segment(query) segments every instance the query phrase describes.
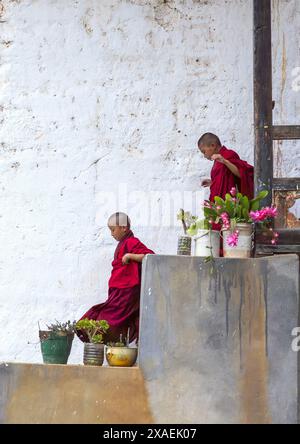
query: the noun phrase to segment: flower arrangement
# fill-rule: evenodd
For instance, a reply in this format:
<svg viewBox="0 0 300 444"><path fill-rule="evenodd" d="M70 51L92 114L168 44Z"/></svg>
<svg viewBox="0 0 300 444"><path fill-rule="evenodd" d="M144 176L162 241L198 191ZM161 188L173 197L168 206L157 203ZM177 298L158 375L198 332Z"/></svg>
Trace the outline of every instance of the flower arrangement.
<svg viewBox="0 0 300 444"><path fill-rule="evenodd" d="M278 237L278 233L269 227L270 223L277 215L277 207L265 207L260 209L261 201L268 195L268 191L265 190L260 192L254 199L249 200L247 196L240 194L234 186L226 195L224 201L221 197L215 196L214 202L204 201L204 212L205 218L211 227L213 223L221 225L223 230L230 230L231 234L227 238L227 244L232 247L238 246L239 232L236 226L239 223L258 223L263 228L269 231L272 237L271 241L272 245L276 244Z"/></svg>

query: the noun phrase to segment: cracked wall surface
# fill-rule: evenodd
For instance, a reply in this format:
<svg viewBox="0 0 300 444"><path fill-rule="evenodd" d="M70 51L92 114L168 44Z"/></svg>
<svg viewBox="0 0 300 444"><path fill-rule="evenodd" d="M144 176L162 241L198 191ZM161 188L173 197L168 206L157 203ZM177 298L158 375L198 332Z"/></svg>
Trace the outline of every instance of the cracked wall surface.
<svg viewBox="0 0 300 444"><path fill-rule="evenodd" d="M106 299L108 281L115 244L105 227L109 211L124 210L125 202L137 235L157 253L175 254L177 245L177 235L182 229L172 217L180 207L178 201L170 203L169 192L177 193L178 200L186 196L184 207L190 209L190 191L200 190L199 184L210 172L211 164L200 156L196 148L197 139L205 131L217 132L224 144L235 149L249 162L253 162L252 39L252 0L246 0L100 0L52 0L1 0L0 5L0 277L0 318L5 324L5 339L0 344L0 360L41 362L37 322L78 318L91 306ZM300 113L299 92L293 90L293 70L299 63L299 25L300 1L273 0L274 57L274 94L276 123L295 123ZM300 163L296 150L292 156L279 153L278 160L291 175L298 175ZM81 361L82 345L76 341L69 362ZM172 216L162 223L162 215L168 212ZM202 199L198 198L194 211L198 211Z"/></svg>

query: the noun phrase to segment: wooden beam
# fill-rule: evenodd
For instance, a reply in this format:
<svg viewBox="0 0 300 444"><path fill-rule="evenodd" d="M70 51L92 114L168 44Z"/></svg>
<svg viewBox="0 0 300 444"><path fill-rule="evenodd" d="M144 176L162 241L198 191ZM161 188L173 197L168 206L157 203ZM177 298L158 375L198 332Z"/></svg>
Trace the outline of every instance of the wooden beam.
<svg viewBox="0 0 300 444"><path fill-rule="evenodd" d="M257 193L263 189L272 190L273 168L273 138L272 131L273 127L272 116L272 55L271 32L271 0L253 0L254 24L254 115L255 137L255 149L254 153L255 163L255 192ZM272 192L263 200L263 205L270 205L272 200Z"/></svg>
<svg viewBox="0 0 300 444"><path fill-rule="evenodd" d="M273 140L295 140L300 139L300 126L298 125L287 125L283 126L279 125L275 125L274 127L273 125Z"/></svg>
<svg viewBox="0 0 300 444"><path fill-rule="evenodd" d="M295 177L297 178L273 178L273 190L278 191L300 191L300 177Z"/></svg>
<svg viewBox="0 0 300 444"><path fill-rule="evenodd" d="M280 245L274 246L260 245L256 245L255 252L255 257L262 255L283 254L300 254L300 245Z"/></svg>
<svg viewBox="0 0 300 444"><path fill-rule="evenodd" d="M278 242L274 247L271 243L271 237L267 235L264 231L257 229L255 235L255 241L256 245L265 246L271 249L271 248L275 247L278 249L279 246L287 247L288 245L297 246L300 250L300 229L290 229L284 228L286 229L275 229L279 233Z"/></svg>

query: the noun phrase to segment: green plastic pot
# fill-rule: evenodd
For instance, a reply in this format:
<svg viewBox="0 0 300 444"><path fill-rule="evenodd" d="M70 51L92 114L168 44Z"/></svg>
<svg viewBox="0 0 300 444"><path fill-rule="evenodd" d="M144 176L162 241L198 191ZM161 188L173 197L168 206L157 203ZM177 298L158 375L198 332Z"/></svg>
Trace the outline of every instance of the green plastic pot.
<svg viewBox="0 0 300 444"><path fill-rule="evenodd" d="M67 364L68 359L71 351L72 343L75 334L59 334L54 332L48 331L39 331L40 342L41 346L41 350L43 358L43 362L46 364Z"/></svg>

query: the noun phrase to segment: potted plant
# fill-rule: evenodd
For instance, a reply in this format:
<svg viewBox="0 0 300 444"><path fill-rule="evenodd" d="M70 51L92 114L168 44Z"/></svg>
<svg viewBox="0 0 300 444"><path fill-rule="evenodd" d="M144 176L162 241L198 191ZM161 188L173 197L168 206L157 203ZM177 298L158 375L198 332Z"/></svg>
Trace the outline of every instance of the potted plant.
<svg viewBox="0 0 300 444"><path fill-rule="evenodd" d="M70 354L72 343L74 336L76 320L72 322L68 320L67 322L63 323L56 321L53 324L47 325L48 330L41 330L39 326L39 335L43 360L44 364L67 364L68 358Z"/></svg>
<svg viewBox="0 0 300 444"><path fill-rule="evenodd" d="M106 347L106 359L109 365L112 366L130 367L134 365L136 361L138 352L138 347L129 347L129 331L128 329L127 338L123 340L121 333L119 342L112 343L108 343Z"/></svg>
<svg viewBox="0 0 300 444"><path fill-rule="evenodd" d="M182 209L180 209L178 214L177 215L177 219L181 221L182 223L183 228L184 232L184 235L180 235L178 239L177 254L180 255L191 255L191 237L188 232L188 231L192 224L194 224L197 218L194 216L192 216L190 212L186 212Z"/></svg>
<svg viewBox="0 0 300 444"><path fill-rule="evenodd" d="M253 199L249 201L248 197L238 192L236 188L232 188L229 194L227 193L224 200L220 197L216 196L213 202L204 201L204 214L206 219L210 225L216 223L221 225L223 240L223 257L230 257L246 258L251 257L254 222L258 223L270 232L272 237L271 242L276 243L278 235L270 226L271 221L277 215L277 211L276 207L270 207L260 208L261 204L261 200L265 198L268 194L267 190L262 191Z"/></svg>
<svg viewBox="0 0 300 444"><path fill-rule="evenodd" d="M198 219L196 218L187 231L189 235L194 237L195 243L195 256L199 256L209 258L219 257L220 243L220 235L218 230L212 230L211 225L206 219Z"/></svg>
<svg viewBox="0 0 300 444"><path fill-rule="evenodd" d="M84 365L96 365L100 366L103 364L104 356L104 352L103 335L107 332L109 328L109 324L104 320L89 320L88 317L77 322L76 326L76 330L83 331L86 335L89 341L84 343L84 354L83 359Z"/></svg>

